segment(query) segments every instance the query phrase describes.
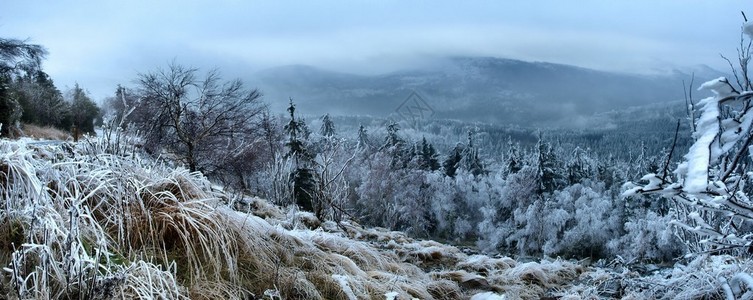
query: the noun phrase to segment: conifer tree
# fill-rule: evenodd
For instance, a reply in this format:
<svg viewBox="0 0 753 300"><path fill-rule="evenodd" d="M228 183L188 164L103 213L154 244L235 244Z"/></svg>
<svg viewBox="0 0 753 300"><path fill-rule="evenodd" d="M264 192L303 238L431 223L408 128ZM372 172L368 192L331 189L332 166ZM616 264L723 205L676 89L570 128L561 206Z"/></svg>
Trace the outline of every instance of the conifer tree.
<svg viewBox="0 0 753 300"><path fill-rule="evenodd" d="M391 167L394 169L401 169L407 167L408 163L412 157L410 154L411 149L406 149L405 142L398 134L400 129L398 124L394 122L387 125L387 134L383 145L379 150L386 151L391 158Z"/></svg>
<svg viewBox="0 0 753 300"><path fill-rule="evenodd" d="M470 172L475 176L480 175L484 173L484 168L479 156L479 150L475 147L473 139L473 132L468 130L468 142L463 152L462 156L462 160L461 164L463 168Z"/></svg>
<svg viewBox="0 0 753 300"><path fill-rule="evenodd" d="M561 172L558 172L558 162L552 146L549 142L544 141L540 132L538 133L537 154L537 160L538 174L540 182L539 192L540 194L553 192L560 187L562 183Z"/></svg>
<svg viewBox="0 0 753 300"><path fill-rule="evenodd" d="M399 137L398 133L400 129L399 125L394 122L387 125L387 134L385 138L385 142L381 149L385 149L393 147L402 147L405 142Z"/></svg>
<svg viewBox="0 0 753 300"><path fill-rule="evenodd" d="M328 137L326 138L333 137L335 134L335 126L329 115L330 114L325 114L322 119L322 124L320 130L320 134L324 137Z"/></svg>
<svg viewBox="0 0 753 300"><path fill-rule="evenodd" d="M455 177L458 168L462 159L462 145L457 145L450 153L447 158L443 163L444 172L447 176L451 177Z"/></svg>
<svg viewBox="0 0 753 300"><path fill-rule="evenodd" d="M506 175L514 174L521 170L523 166L522 158L519 153L519 144L513 144L512 139L508 137L508 150L506 158Z"/></svg>
<svg viewBox="0 0 753 300"><path fill-rule="evenodd" d="M577 146L573 153L571 159L567 163L566 169L567 173L567 179L569 184L571 185L582 182L582 181L590 176L591 172L591 167L586 156L586 152Z"/></svg>
<svg viewBox="0 0 753 300"><path fill-rule="evenodd" d="M357 136L358 141L357 148L361 149L365 149L370 148L370 143L367 130L365 128L362 124L360 126L359 124L358 137Z"/></svg>
<svg viewBox="0 0 753 300"><path fill-rule="evenodd" d="M28 70L39 70L41 61L47 54L47 50L43 47L39 45L29 44L21 40L0 38L0 125L0 135L4 136L9 134L11 130L20 119L22 115L22 109L18 101L14 98L10 89L10 85L12 82L12 73L21 66Z"/></svg>
<svg viewBox="0 0 753 300"><path fill-rule="evenodd" d="M440 167L438 160L436 151L432 144L427 142L426 138L423 136L420 148L419 163L419 168L424 170L435 171L439 169Z"/></svg>
<svg viewBox="0 0 753 300"><path fill-rule="evenodd" d="M16 98L21 106L23 113L20 120L25 123L31 123L43 126L53 126L67 130L70 128L70 124L66 124L70 111L70 107L64 100L61 92L55 86L50 76L41 70L30 70L23 76L19 76L13 84Z"/></svg>
<svg viewBox="0 0 753 300"><path fill-rule="evenodd" d="M72 125L76 126L81 133L94 133L94 122L101 112L97 106L87 94L86 91L77 84L76 83L71 93L71 119Z"/></svg>
<svg viewBox="0 0 753 300"><path fill-rule="evenodd" d="M306 128L304 122L296 118L295 113L295 106L291 98L290 104L287 110L290 115L290 120L284 129L288 136L288 140L286 144L288 151L284 157L294 159L295 169L290 175L289 179L293 186L293 201L301 208L308 211L313 211L316 182L313 169L310 167L313 163L313 156L307 148L304 140L302 139L306 134L302 131Z"/></svg>

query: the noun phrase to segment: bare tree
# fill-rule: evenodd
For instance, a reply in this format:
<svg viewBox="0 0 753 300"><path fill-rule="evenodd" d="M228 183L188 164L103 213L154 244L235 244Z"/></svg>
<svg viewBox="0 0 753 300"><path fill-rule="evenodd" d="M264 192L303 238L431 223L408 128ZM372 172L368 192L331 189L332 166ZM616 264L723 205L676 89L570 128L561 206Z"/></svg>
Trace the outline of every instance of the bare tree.
<svg viewBox="0 0 753 300"><path fill-rule="evenodd" d="M351 219L355 219L344 207L344 203L349 196L350 190L349 186L344 174L346 170L357 156L357 152L347 148L342 140L330 135L325 138L325 142L321 151L315 159L317 174L317 183L313 206L315 215L321 220L334 220L339 222L344 215Z"/></svg>
<svg viewBox="0 0 753 300"><path fill-rule="evenodd" d="M243 154L250 150L257 137L255 120L262 114L264 107L260 101L261 93L256 89L246 89L240 80L223 81L219 72L215 70L208 72L202 80L197 78L198 69L187 67L172 63L167 68L144 74L140 74L138 80L140 98L137 111L133 115L133 121L138 125L144 136L146 149L153 152L164 150L178 157L191 171L201 171L209 175L220 172L230 161L248 157Z"/></svg>

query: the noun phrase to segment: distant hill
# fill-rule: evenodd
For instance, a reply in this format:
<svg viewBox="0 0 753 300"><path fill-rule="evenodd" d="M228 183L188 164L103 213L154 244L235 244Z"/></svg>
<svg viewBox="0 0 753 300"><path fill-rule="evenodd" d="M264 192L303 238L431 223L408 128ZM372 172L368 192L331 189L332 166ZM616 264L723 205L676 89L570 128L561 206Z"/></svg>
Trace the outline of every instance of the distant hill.
<svg viewBox="0 0 753 300"><path fill-rule="evenodd" d="M302 65L271 68L254 74L251 83L261 88L274 109L282 111L289 97L293 97L302 113L316 115L327 113L335 115L359 115L386 116L394 112L415 89L435 113L434 117L528 126L583 126L583 118L598 113L635 106L683 99L683 79L689 84L691 71L695 73L695 85L724 74L704 66L687 71L676 70L662 75L640 75L600 71L566 65L541 62L526 62L512 59L455 57L425 68L368 76L333 72Z"/></svg>

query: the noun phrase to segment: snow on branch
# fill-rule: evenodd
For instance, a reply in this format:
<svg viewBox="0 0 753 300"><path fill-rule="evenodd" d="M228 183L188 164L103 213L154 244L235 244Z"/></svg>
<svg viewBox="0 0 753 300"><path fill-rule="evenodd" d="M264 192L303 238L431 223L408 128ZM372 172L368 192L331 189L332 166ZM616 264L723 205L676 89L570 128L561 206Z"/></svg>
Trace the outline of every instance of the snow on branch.
<svg viewBox="0 0 753 300"><path fill-rule="evenodd" d="M751 132L753 117L751 110L751 100L753 92L736 90L724 76L702 84L699 89L712 92L713 96L700 100L695 108L699 111L698 117L695 121L694 142L674 171L672 176L662 176L655 174L648 174L641 178L640 183L626 183L624 197L640 194L660 194L674 199L677 204L691 207L692 214L678 214L673 224L701 236L704 249L728 249L750 247L753 235L738 230L743 221L753 221L753 204L743 191L744 185L749 175L747 170L750 159L749 148L753 139Z"/></svg>

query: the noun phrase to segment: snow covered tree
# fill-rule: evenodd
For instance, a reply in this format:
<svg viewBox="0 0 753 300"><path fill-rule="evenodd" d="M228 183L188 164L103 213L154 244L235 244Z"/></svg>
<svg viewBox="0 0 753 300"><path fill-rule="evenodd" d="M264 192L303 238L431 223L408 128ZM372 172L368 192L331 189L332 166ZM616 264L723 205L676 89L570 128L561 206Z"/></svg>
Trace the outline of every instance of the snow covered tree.
<svg viewBox="0 0 753 300"><path fill-rule="evenodd" d="M509 244L518 251L519 255L531 255L540 254L546 241L546 226L545 219L550 216L546 215L545 207L546 203L540 198L536 198L530 205L520 207L514 211L513 218L518 229L506 239Z"/></svg>
<svg viewBox="0 0 753 300"><path fill-rule="evenodd" d="M335 134L335 126L329 115L330 114L325 114L322 118L322 124L320 130L320 132L321 136L326 137L333 137Z"/></svg>
<svg viewBox="0 0 753 300"><path fill-rule="evenodd" d="M397 169L408 167L407 166L413 155L410 153L413 147L407 147L404 139L400 137L398 133L400 129L399 125L394 122L387 125L387 134L385 137L385 141L380 150L386 152L392 158L391 163L392 168Z"/></svg>
<svg viewBox="0 0 753 300"><path fill-rule="evenodd" d="M454 177L460 165L462 158L462 145L457 145L450 153L443 163L444 173L450 177Z"/></svg>
<svg viewBox="0 0 753 300"><path fill-rule="evenodd" d="M541 193L550 193L561 187L562 187L564 180L559 169L559 164L552 145L548 142L543 140L540 132L539 135L539 139L536 148L537 149L536 156L536 165L538 169L538 173L540 186L539 191Z"/></svg>
<svg viewBox="0 0 753 300"><path fill-rule="evenodd" d="M134 114L139 103L139 97L137 92L127 87L120 85L118 85L113 96L106 98L102 109L109 118L116 120L118 120L114 123L124 127L126 126L135 119L140 118L142 116L136 117Z"/></svg>
<svg viewBox="0 0 753 300"><path fill-rule="evenodd" d="M435 171L439 169L440 167L438 160L436 151L433 145L427 142L425 136L422 140L421 145L419 151L419 160L418 164L420 169L424 170Z"/></svg>
<svg viewBox="0 0 753 300"><path fill-rule="evenodd" d="M597 181L604 183L606 188L611 190L614 187L616 187L624 181L624 171L616 165L617 163L615 159L610 155L609 157L605 158L598 159L596 165L596 177Z"/></svg>
<svg viewBox="0 0 753 300"><path fill-rule="evenodd" d="M592 164L589 157L587 156L586 152L579 147L576 147L573 152L569 160L566 164L566 172L567 180L570 185L581 183L585 179L590 178L592 174Z"/></svg>
<svg viewBox="0 0 753 300"><path fill-rule="evenodd" d="M4 73L9 72L17 68L22 67L38 69L41 63L41 61L48 53L44 47L34 44L30 44L25 41L14 39L0 38L0 73Z"/></svg>
<svg viewBox="0 0 753 300"><path fill-rule="evenodd" d="M346 210L345 205L352 191L348 181L345 177L346 171L349 167L351 163L357 157L357 152L353 152L351 148L347 146L344 139L329 137L324 144L315 158L314 170L317 172L315 180L316 184L313 206L313 211L316 217L322 220L331 220L340 221L344 214L348 214Z"/></svg>
<svg viewBox="0 0 753 300"><path fill-rule="evenodd" d="M612 199L604 196L601 186L589 186L589 184L575 184L554 193L552 201L547 202L545 223L546 241L542 251L547 255L557 255L580 258L588 257L593 258L601 258L606 257L608 242L617 235L620 228L619 215L615 214Z"/></svg>
<svg viewBox="0 0 753 300"><path fill-rule="evenodd" d="M632 159L629 166L628 175L632 177L641 176L648 173L657 173L660 169L665 157L660 153L653 154L648 152L648 145L641 141L640 151L636 157Z"/></svg>
<svg viewBox="0 0 753 300"><path fill-rule="evenodd" d="M371 147L371 142L370 142L368 133L366 128L361 124L359 126L357 140L357 148L360 149L370 149Z"/></svg>
<svg viewBox="0 0 753 300"><path fill-rule="evenodd" d="M9 135L12 129L20 119L22 115L22 109L19 103L11 93L9 89L12 82L12 73L20 69L32 70L36 70L40 69L41 61L47 54L47 50L40 45L30 44L25 41L13 39L0 38L0 125L0 135L5 136Z"/></svg>
<svg viewBox="0 0 753 300"><path fill-rule="evenodd" d="M506 157L505 168L506 166L505 175L517 173L523 166L523 160L520 154L519 144L513 144L512 139L508 137L508 151Z"/></svg>
<svg viewBox="0 0 753 300"><path fill-rule="evenodd" d="M267 150L268 161L274 161L278 158L278 154L282 151L282 142L284 134L280 128L284 127L280 124L280 120L272 115L271 114L268 109L264 109L259 122L259 128L261 131L262 137L266 146Z"/></svg>
<svg viewBox="0 0 753 300"><path fill-rule="evenodd" d="M740 70L733 70L734 82L722 77L706 82L698 89L711 91L713 95L692 105L697 110L693 135L694 142L672 173L665 167L656 172L645 175L639 183L629 183L625 196L641 193L663 195L674 200L678 205L673 211L675 219L672 223L699 238L686 237L685 241L693 252L724 251L740 253L753 251L753 232L748 224L753 220L753 202L745 192L745 183L750 179L751 153L749 149L753 141L753 87L748 71L748 64L751 58L751 43L743 42L739 52ZM748 39L753 38L753 22L746 22L743 27Z"/></svg>
<svg viewBox="0 0 753 300"><path fill-rule="evenodd" d="M405 143L403 139L398 135L400 128L398 124L394 122L389 123L386 128L387 133L385 137L385 141L382 147L382 149L399 146Z"/></svg>
<svg viewBox="0 0 753 300"><path fill-rule="evenodd" d="M358 186L357 190L358 198L355 204L358 218L362 223L374 226L380 226L393 229L397 228L398 214L396 200L399 198L398 193L407 187L400 187L398 183L403 175L404 170L394 170L391 165L392 159L387 152L377 152L369 158L370 162L369 168L362 177L363 182Z"/></svg>
<svg viewBox="0 0 753 300"><path fill-rule="evenodd" d="M625 222L619 222L624 225L625 234L616 237L607 244L609 251L614 254L622 256L626 259L631 260L658 262L669 262L682 255L687 250L685 246L671 226L666 226L671 223L672 219L671 215L661 216L654 212L650 211L644 211L644 213L631 217ZM625 247L625 245L630 245L630 247Z"/></svg>
<svg viewBox="0 0 753 300"><path fill-rule="evenodd" d="M61 92L55 86L50 76L41 70L31 70L22 76L17 77L13 84L13 88L16 98L21 106L23 113L21 117L21 122L47 126L53 126L67 130L70 129L69 119L70 107L65 101Z"/></svg>
<svg viewBox="0 0 753 300"><path fill-rule="evenodd" d="M473 138L473 131L468 131L467 135L468 135L467 139L468 141L463 151L462 156L461 166L466 170L470 172L475 176L481 175L485 172L483 164L479 156L479 149L475 146Z"/></svg>
<svg viewBox="0 0 753 300"><path fill-rule="evenodd" d="M519 172L509 175L505 181L504 187L501 192L500 198L495 205L486 209L496 209L495 213L487 213L495 218L492 222L502 229L498 232L507 232L506 236L500 238L497 243L505 241L505 245L499 244L495 245L499 248L507 247L512 248L517 248L520 252L531 253L532 249L525 245L528 235L534 233L520 233L513 235L516 231L528 227L532 229L538 225L531 224L529 227L527 223L541 223L542 219L528 219L526 213L533 204L540 201L541 197L538 193L539 185L537 169L532 166L524 166ZM537 217L541 214L536 214L529 217ZM480 223L479 229L483 230Z"/></svg>

